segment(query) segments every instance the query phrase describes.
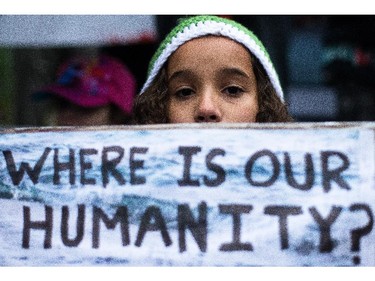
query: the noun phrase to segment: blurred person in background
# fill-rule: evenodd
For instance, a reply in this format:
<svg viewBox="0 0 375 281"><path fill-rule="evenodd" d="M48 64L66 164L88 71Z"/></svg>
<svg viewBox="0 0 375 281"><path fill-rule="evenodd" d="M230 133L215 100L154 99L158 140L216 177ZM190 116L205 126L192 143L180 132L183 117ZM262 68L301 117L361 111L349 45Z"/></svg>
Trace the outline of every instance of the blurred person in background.
<svg viewBox="0 0 375 281"><path fill-rule="evenodd" d="M132 117L132 113L133 101L136 90L136 81L134 76L130 71L123 63L116 59L107 55L100 55L94 58L80 57L79 56L71 58L60 66L57 72L57 76L55 82L45 87L39 91L33 94L34 101L40 101L48 98L51 103L47 124L53 126L90 126L113 125L129 124Z"/></svg>

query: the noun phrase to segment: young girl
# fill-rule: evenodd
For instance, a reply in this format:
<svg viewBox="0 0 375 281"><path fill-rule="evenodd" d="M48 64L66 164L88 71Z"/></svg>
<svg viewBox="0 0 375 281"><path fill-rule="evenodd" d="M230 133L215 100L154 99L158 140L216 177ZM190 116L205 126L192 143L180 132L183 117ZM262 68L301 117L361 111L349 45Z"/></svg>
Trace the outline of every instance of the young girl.
<svg viewBox="0 0 375 281"><path fill-rule="evenodd" d="M253 33L238 23L228 19L214 16L195 16L181 21L167 36L161 44L150 62L148 77L140 93L136 98L134 110L135 123L140 124L175 123L216 122L284 122L293 121L283 100L283 92L277 74L266 50L263 45Z"/></svg>

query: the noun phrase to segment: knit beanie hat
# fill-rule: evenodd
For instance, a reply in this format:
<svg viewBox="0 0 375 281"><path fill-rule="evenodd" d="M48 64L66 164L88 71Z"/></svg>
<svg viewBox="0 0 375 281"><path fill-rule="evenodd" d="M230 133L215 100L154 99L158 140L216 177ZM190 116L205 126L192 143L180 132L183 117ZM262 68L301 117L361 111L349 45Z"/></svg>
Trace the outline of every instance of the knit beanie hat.
<svg viewBox="0 0 375 281"><path fill-rule="evenodd" d="M260 40L248 29L242 25L230 19L214 16L203 15L201 16L195 16L182 20L166 37L161 43L159 47L150 62L148 70L148 76L146 81L141 90L141 94L145 92L152 82L161 68L175 50L189 40L207 35L215 35L227 37L245 46L260 62L263 66L278 96L283 100L283 93L278 76L268 53Z"/></svg>

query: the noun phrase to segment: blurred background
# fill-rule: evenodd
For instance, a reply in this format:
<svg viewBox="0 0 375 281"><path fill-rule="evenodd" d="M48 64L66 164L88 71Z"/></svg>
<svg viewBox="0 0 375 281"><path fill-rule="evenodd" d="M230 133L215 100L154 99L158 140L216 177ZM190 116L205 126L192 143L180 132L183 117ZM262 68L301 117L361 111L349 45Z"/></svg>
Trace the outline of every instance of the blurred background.
<svg viewBox="0 0 375 281"><path fill-rule="evenodd" d="M236 20L251 29L263 42L270 54L280 78L291 113L297 122L350 121L375 121L375 16L365 15L218 15ZM47 116L50 105L46 102L35 101L32 97L34 93L55 80L57 70L62 63L72 56L79 55L94 57L104 54L118 59L132 72L136 81L136 93L138 93L146 78L148 64L159 43L183 15L0 15L0 127L50 126Z"/></svg>

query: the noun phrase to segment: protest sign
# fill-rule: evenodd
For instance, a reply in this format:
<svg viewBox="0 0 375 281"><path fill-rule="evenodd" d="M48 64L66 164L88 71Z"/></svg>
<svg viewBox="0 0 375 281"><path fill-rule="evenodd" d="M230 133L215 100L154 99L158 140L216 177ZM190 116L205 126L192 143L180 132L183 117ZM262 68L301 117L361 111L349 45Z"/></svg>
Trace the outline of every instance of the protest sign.
<svg viewBox="0 0 375 281"><path fill-rule="evenodd" d="M0 264L4 266L53 265L191 266L375 266L375 238L374 221L375 199L374 172L374 123L297 123L293 124L178 125L65 128L11 129L0 132Z"/></svg>

